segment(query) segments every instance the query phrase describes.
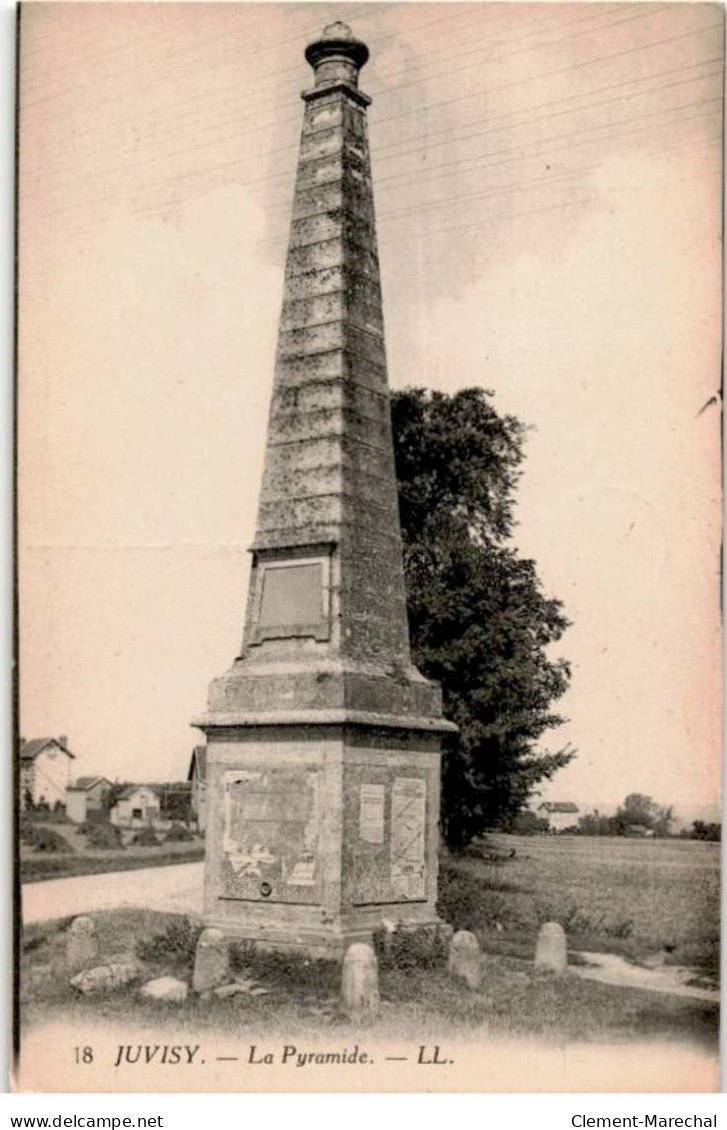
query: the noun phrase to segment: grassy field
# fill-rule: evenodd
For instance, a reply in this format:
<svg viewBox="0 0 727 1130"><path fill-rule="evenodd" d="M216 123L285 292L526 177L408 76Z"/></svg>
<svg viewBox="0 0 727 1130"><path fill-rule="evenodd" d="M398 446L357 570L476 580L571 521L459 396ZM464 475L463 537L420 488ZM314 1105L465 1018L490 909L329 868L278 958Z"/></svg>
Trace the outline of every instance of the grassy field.
<svg viewBox="0 0 727 1130"><path fill-rule="evenodd" d="M72 848L72 853L47 854L38 852L22 843L20 851L20 877L22 882L33 882L49 879L177 864L198 861L204 857L204 840L198 839L188 842L169 842L150 847L140 847L129 844L124 850L112 849L106 850L89 847L86 836L79 832L77 826L67 823L54 823L46 821L42 825L62 836Z"/></svg>
<svg viewBox="0 0 727 1130"><path fill-rule="evenodd" d="M573 959L577 950L612 951L641 960L668 948L667 960L693 965L713 979L717 966L719 846L699 843L576 839L568 837L492 838L490 851L502 861L447 859L442 862L440 897L441 914L457 928L473 929L481 940L485 964L482 990L474 994L450 980L441 960L405 952L380 962L381 1015L375 1034L426 1038L426 1033L487 1033L491 1038L533 1036L550 1043L564 1040L617 1041L653 1039L686 1041L714 1051L718 1030L717 1004L583 981L572 975L558 980L535 975L532 962L537 926L553 918L566 925ZM262 1031L287 1035L306 1030L345 1030L346 1022L337 1009L340 969L332 963L246 954L244 974L271 989L268 996L205 1000L194 997L174 1013L175 1030L197 1032L206 1028L238 1033ZM131 988L99 1001L78 1000L64 975L65 921L28 927L24 933L21 978L24 1022L40 1021L56 1013L66 1016L92 1014L120 1024L130 1020L153 1027L160 1019L160 1006L139 999ZM170 922L181 920L149 912L122 910L94 914L103 958L139 957L139 940L162 937ZM189 978L197 929L193 927L190 944L145 951L147 976L169 974Z"/></svg>
<svg viewBox="0 0 727 1130"><path fill-rule="evenodd" d="M500 863L471 858L443 861L442 909L449 921L478 933L488 948L513 952L524 943L531 946L539 924L550 919L563 923L572 949L614 952L639 960L663 951L668 962L696 966L707 972L717 972L719 955L720 844L676 840L610 839L563 836L518 837L493 835L489 842Z"/></svg>

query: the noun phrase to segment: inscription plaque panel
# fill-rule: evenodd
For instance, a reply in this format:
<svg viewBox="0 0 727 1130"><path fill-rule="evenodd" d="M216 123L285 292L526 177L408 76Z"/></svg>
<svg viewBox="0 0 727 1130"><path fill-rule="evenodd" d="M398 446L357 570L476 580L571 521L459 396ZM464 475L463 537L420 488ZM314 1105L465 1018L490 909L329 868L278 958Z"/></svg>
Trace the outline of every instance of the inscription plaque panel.
<svg viewBox="0 0 727 1130"><path fill-rule="evenodd" d="M376 904L427 901L427 783L425 774L418 775L406 768L372 764L353 768L347 774L344 792L345 802L344 869L351 904L358 906Z"/></svg>
<svg viewBox="0 0 727 1130"><path fill-rule="evenodd" d="M318 790L319 772L317 768L272 768L229 770L223 774L222 898L253 901L293 903L318 903L320 899L320 819Z"/></svg>
<svg viewBox="0 0 727 1130"><path fill-rule="evenodd" d="M318 624L322 618L322 566L320 563L265 567L262 579L262 591L259 622L261 628L283 628Z"/></svg>
<svg viewBox="0 0 727 1130"><path fill-rule="evenodd" d="M420 778L402 778L396 777L392 785L390 858L391 862L391 885L395 893L406 899L421 899L425 897L425 850L426 782Z"/></svg>

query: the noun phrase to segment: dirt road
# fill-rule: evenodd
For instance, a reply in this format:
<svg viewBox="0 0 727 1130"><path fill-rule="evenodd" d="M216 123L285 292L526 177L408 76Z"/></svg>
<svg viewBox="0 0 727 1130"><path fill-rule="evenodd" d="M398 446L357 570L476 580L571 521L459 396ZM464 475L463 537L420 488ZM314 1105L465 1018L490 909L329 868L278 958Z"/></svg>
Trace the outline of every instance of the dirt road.
<svg viewBox="0 0 727 1130"><path fill-rule="evenodd" d="M23 920L26 924L119 907L142 907L146 909L202 916L203 862L190 863L49 880L22 885L22 902Z"/></svg>

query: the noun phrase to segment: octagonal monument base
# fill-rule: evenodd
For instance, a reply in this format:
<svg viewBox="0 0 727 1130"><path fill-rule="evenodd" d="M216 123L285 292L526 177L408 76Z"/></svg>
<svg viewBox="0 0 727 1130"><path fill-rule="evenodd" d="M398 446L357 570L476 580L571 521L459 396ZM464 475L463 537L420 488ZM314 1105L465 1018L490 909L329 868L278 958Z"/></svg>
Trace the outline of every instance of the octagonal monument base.
<svg viewBox="0 0 727 1130"><path fill-rule="evenodd" d="M440 774L440 733L451 725L440 720L357 714L344 711L302 712L282 718L208 716L196 723L207 731L207 815L205 877L205 922L231 937L254 942L265 948L304 951L316 956L339 957L353 941L371 941L377 929L421 931L433 937L444 928L436 913Z"/></svg>

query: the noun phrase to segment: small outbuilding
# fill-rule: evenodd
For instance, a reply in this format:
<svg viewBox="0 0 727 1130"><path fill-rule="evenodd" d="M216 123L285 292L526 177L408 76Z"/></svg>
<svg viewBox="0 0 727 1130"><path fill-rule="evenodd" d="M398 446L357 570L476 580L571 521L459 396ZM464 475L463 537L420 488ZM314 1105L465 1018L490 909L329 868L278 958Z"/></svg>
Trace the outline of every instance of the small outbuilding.
<svg viewBox="0 0 727 1130"><path fill-rule="evenodd" d="M111 809L109 817L111 823L118 827L137 829L159 825L161 813L160 795L155 787L148 785L130 785L120 794Z"/></svg>
<svg viewBox="0 0 727 1130"><path fill-rule="evenodd" d="M88 819L92 819L95 814L103 811L106 799L112 786L109 780L101 776L83 776L76 779L68 788L66 792L66 814L71 823L84 824Z"/></svg>
<svg viewBox="0 0 727 1130"><path fill-rule="evenodd" d="M577 822L580 810L578 806L572 802L542 802L537 809L537 816L548 821L549 831L558 832L574 826Z"/></svg>

